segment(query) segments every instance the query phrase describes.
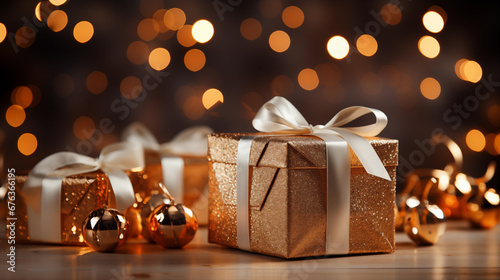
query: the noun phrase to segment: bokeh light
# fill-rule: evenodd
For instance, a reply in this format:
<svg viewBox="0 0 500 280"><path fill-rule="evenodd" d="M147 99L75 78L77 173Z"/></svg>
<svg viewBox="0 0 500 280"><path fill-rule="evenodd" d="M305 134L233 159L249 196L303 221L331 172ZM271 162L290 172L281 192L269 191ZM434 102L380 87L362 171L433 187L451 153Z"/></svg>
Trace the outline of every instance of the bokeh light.
<svg viewBox="0 0 500 280"><path fill-rule="evenodd" d="M158 23L154 20L150 18L147 18L140 21L137 27L137 33L140 38L145 41L150 41L156 38L159 32L159 27Z"/></svg>
<svg viewBox="0 0 500 280"><path fill-rule="evenodd" d="M260 0L259 5L259 11L264 17L269 19L277 17L281 14L282 10L282 4L281 0Z"/></svg>
<svg viewBox="0 0 500 280"><path fill-rule="evenodd" d="M435 79L431 77L427 77L421 82L420 86L420 90L423 96L428 99L430 100L434 100L439 97L439 96L441 92L441 87L439 82Z"/></svg>
<svg viewBox="0 0 500 280"><path fill-rule="evenodd" d="M499 155L495 148L495 140L498 134L490 133L485 136L486 145L485 146L485 150L490 154L495 156Z"/></svg>
<svg viewBox="0 0 500 280"><path fill-rule="evenodd" d="M202 106L202 101L200 97L198 96L190 96L190 97L186 99L183 105L183 109L184 113L189 119L194 120L200 119L203 115L205 111L205 109L203 105Z"/></svg>
<svg viewBox="0 0 500 280"><path fill-rule="evenodd" d="M341 36L334 36L329 39L329 40L327 44L327 48L328 52L333 58L338 59L342 59L346 57L348 55L349 51L349 44L345 38Z"/></svg>
<svg viewBox="0 0 500 280"><path fill-rule="evenodd" d="M500 133L498 134L497 134L494 141L494 146L495 150L499 155L500 153Z"/></svg>
<svg viewBox="0 0 500 280"><path fill-rule="evenodd" d="M24 109L21 106L17 105L12 105L7 109L6 114L6 120L9 125L13 127L18 127L24 123L26 116Z"/></svg>
<svg viewBox="0 0 500 280"><path fill-rule="evenodd" d="M175 30L174 31L179 29L185 24L186 20L186 16L183 10L182 10L178 8L173 8L164 13L164 22L165 26L171 30Z"/></svg>
<svg viewBox="0 0 500 280"><path fill-rule="evenodd" d="M59 6L64 4L64 2L65 4L67 0L49 0L51 4L53 4L55 6Z"/></svg>
<svg viewBox="0 0 500 280"><path fill-rule="evenodd" d="M86 21L81 21L76 24L74 28L73 33L75 40L79 42L80 43L85 43L87 42L93 37L94 31L93 25L90 22Z"/></svg>
<svg viewBox="0 0 500 280"><path fill-rule="evenodd" d="M441 31L443 29L444 25L444 20L440 14L434 11L427 11L429 12L425 13L422 20L425 28L429 31L433 33L437 33Z"/></svg>
<svg viewBox="0 0 500 280"><path fill-rule="evenodd" d="M29 47L34 43L36 35L35 31L30 27L26 26L23 26L16 31L15 38L16 43L19 47L23 48L27 48Z"/></svg>
<svg viewBox="0 0 500 280"><path fill-rule="evenodd" d="M382 78L377 74L373 72L367 72L361 77L360 82L362 90L366 93L373 95L378 94L382 91L383 83Z"/></svg>
<svg viewBox="0 0 500 280"><path fill-rule="evenodd" d="M86 81L86 86L89 91L94 94L99 94L105 91L107 87L108 83L108 81L107 77L103 72L99 71L93 71L87 76Z"/></svg>
<svg viewBox="0 0 500 280"><path fill-rule="evenodd" d="M304 14L302 10L298 7L294 6L290 6L286 8L285 8L282 13L282 18L283 22L287 27L292 28L297 28L301 26L303 24L304 20Z"/></svg>
<svg viewBox="0 0 500 280"><path fill-rule="evenodd" d="M490 106L487 113L488 119L491 124L497 127L500 127L500 105L495 105L497 104Z"/></svg>
<svg viewBox="0 0 500 280"><path fill-rule="evenodd" d="M149 60L149 65L155 70L160 71L166 68L169 64L171 59L170 54L167 49L161 48L157 48L150 52L148 62Z"/></svg>
<svg viewBox="0 0 500 280"><path fill-rule="evenodd" d="M42 98L42 94L40 89L38 86L31 84L27 86L30 90L32 94L32 99L30 104L29 107L36 107L40 102Z"/></svg>
<svg viewBox="0 0 500 280"><path fill-rule="evenodd" d="M135 64L140 65L145 63L149 60L148 59L150 53L148 45L145 42L141 41L135 41L128 46L127 51L127 57L129 61Z"/></svg>
<svg viewBox="0 0 500 280"><path fill-rule="evenodd" d="M140 79L134 76L128 76L121 81L120 86L120 91L123 96L128 99L132 100L136 98L141 94L143 89L142 84Z"/></svg>
<svg viewBox="0 0 500 280"><path fill-rule="evenodd" d="M391 3L388 3L381 8L380 15L385 23L392 25L397 25L401 20L402 16L401 9L397 6Z"/></svg>
<svg viewBox="0 0 500 280"><path fill-rule="evenodd" d="M478 152L482 151L485 147L486 141L485 137L482 132L476 129L472 129L467 133L466 138L466 142L468 147L473 151Z"/></svg>
<svg viewBox="0 0 500 280"><path fill-rule="evenodd" d="M28 156L32 154L36 151L38 144L37 138L32 134L30 133L23 133L18 139L17 146L20 153L26 156Z"/></svg>
<svg viewBox="0 0 500 280"><path fill-rule="evenodd" d="M196 41L192 34L192 25L183 25L177 32L177 39L180 44L185 47L190 47L197 43L196 42Z"/></svg>
<svg viewBox="0 0 500 280"><path fill-rule="evenodd" d="M262 26L260 22L256 19L252 18L247 18L241 23L240 27L240 31L243 37L248 40L255 40L261 36L262 32Z"/></svg>
<svg viewBox="0 0 500 280"><path fill-rule="evenodd" d="M364 34L359 37L356 42L356 46L359 52L363 55L368 57L372 56L376 53L378 48L378 44L375 38L372 36L368 34Z"/></svg>
<svg viewBox="0 0 500 280"><path fill-rule="evenodd" d="M170 30L165 24L164 19L165 14L167 11L167 9L159 9L155 11L152 17L154 21L158 24L159 30L160 33L164 33Z"/></svg>
<svg viewBox="0 0 500 280"><path fill-rule="evenodd" d="M271 89L274 96L282 96L286 97L292 94L294 89L294 84L292 80L288 77L284 75L277 75L279 76L275 77L271 83Z"/></svg>
<svg viewBox="0 0 500 280"><path fill-rule="evenodd" d="M64 97L68 96L73 92L74 88L74 80L70 75L63 73L58 75L54 78L54 89L57 94L62 97Z"/></svg>
<svg viewBox="0 0 500 280"><path fill-rule="evenodd" d="M281 30L277 30L272 33L269 37L269 44L272 50L276 52L281 53L285 51L289 48L291 42L290 39L289 35L285 32Z"/></svg>
<svg viewBox="0 0 500 280"><path fill-rule="evenodd" d="M4 24L0 22L0 44L4 40L7 34L7 30Z"/></svg>
<svg viewBox="0 0 500 280"><path fill-rule="evenodd" d="M447 20L447 14L444 9L439 6L435 5L432 5L428 10L428 11L432 11L438 13L441 17L443 20L444 24L446 24Z"/></svg>
<svg viewBox="0 0 500 280"><path fill-rule="evenodd" d="M315 70L308 68L301 70L299 74L298 75L298 82L301 87L306 90L310 91L315 89L319 84L319 79L317 74Z"/></svg>
<svg viewBox="0 0 500 280"><path fill-rule="evenodd" d="M73 132L76 137L81 140L86 140L88 139L94 134L95 130L95 125L94 120L89 117L85 116L81 116L77 118L73 124Z"/></svg>
<svg viewBox="0 0 500 280"><path fill-rule="evenodd" d="M463 80L466 80L464 76L464 70L465 62L469 61L468 60L468 59L463 58L459 60L458 60L456 64L455 65L455 72L457 76L458 77Z"/></svg>
<svg viewBox="0 0 500 280"><path fill-rule="evenodd" d="M11 100L12 104L18 105L22 107L22 108L26 108L30 106L33 101L33 93L31 89L29 87L25 86L19 86L14 89L11 94Z"/></svg>
<svg viewBox="0 0 500 280"><path fill-rule="evenodd" d="M473 83L476 83L480 81L482 77L482 70L481 66L476 62L471 60L464 62L463 69L463 75L465 79L466 80Z"/></svg>
<svg viewBox="0 0 500 280"><path fill-rule="evenodd" d="M210 88L204 92L202 99L202 103L203 105L207 110L213 107L215 104L224 102L224 98L223 95L220 90L214 88Z"/></svg>
<svg viewBox="0 0 500 280"><path fill-rule="evenodd" d="M68 22L68 18L66 13L64 11L60 10L55 10L48 16L47 21L47 25L52 31L57 32L63 30L66 26Z"/></svg>
<svg viewBox="0 0 500 280"><path fill-rule="evenodd" d="M191 49L185 54L184 59L184 63L187 69L188 69L193 72L197 72L203 68L206 62L206 58L205 55L201 50L197 49Z"/></svg>
<svg viewBox="0 0 500 280"><path fill-rule="evenodd" d="M421 37L419 41L418 42L418 47L420 51L425 57L430 58L434 58L438 56L440 51L440 46L438 41L434 38L426 35L426 36Z"/></svg>
<svg viewBox="0 0 500 280"><path fill-rule="evenodd" d="M46 21L49 15L50 14L55 10L55 6L51 3L48 1L39 1L35 8L35 17L41 22L42 22Z"/></svg>
<svg viewBox="0 0 500 280"><path fill-rule="evenodd" d="M195 22L192 28L192 35L195 40L200 43L205 43L207 42L213 37L214 33L214 29L213 25L207 20L203 19L196 22Z"/></svg>

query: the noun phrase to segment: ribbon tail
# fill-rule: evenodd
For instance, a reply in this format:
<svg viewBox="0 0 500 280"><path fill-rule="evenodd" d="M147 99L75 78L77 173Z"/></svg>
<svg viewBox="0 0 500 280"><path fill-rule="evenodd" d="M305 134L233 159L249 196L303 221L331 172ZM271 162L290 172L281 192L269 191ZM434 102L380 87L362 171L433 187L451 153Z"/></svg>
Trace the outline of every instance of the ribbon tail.
<svg viewBox="0 0 500 280"><path fill-rule="evenodd" d="M161 160L162 171L163 179L165 186L177 203L178 202L182 203L184 196L183 188L184 186L183 182L184 170L184 161L181 157L173 156L163 156Z"/></svg>
<svg viewBox="0 0 500 280"><path fill-rule="evenodd" d="M115 196L116 200L116 207L119 211L123 211L135 203L135 197L133 187L129 177L123 170L106 168L102 170L107 174Z"/></svg>

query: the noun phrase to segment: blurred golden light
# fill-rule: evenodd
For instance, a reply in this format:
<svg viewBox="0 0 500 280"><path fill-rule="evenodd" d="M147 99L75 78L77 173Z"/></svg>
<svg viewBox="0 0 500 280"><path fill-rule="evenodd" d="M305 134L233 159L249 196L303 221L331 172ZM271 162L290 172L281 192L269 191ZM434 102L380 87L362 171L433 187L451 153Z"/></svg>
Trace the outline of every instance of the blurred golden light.
<svg viewBox="0 0 500 280"><path fill-rule="evenodd" d="M147 18L140 21L137 28L137 33L140 38L145 41L150 41L157 37L157 36L159 32L159 27L158 23L154 20L150 18Z"/></svg>
<svg viewBox="0 0 500 280"><path fill-rule="evenodd" d="M207 42L213 37L214 33L214 29L213 25L207 20L203 19L196 22L195 22L192 28L192 35L195 40L200 43L205 43Z"/></svg>
<svg viewBox="0 0 500 280"><path fill-rule="evenodd" d="M35 17L41 22L46 21L50 13L52 13L53 10L54 12L55 7L53 4L48 1L41 1L36 5L35 10Z"/></svg>
<svg viewBox="0 0 500 280"><path fill-rule="evenodd" d="M496 191L495 189L489 189L486 193L485 191L484 197L490 204L495 205L499 205L500 203L500 196Z"/></svg>
<svg viewBox="0 0 500 280"><path fill-rule="evenodd" d="M439 96L441 92L441 87L438 81L435 79L431 77L427 77L421 82L420 86L420 90L423 96L428 99L430 100L434 100L439 97Z"/></svg>
<svg viewBox="0 0 500 280"><path fill-rule="evenodd" d="M285 25L289 27L290 28L297 28L301 26L303 24L304 20L304 15L303 11L299 8L295 6L290 6L286 8L285 8L282 13L282 19Z"/></svg>
<svg viewBox="0 0 500 280"><path fill-rule="evenodd" d="M464 58L457 61L457 63L455 65L455 72L457 76L458 77L463 80L465 80L464 74L463 72L465 64L468 60Z"/></svg>
<svg viewBox="0 0 500 280"><path fill-rule="evenodd" d="M180 44L185 47L190 47L196 44L196 40L194 38L192 34L192 25L183 25L177 32L177 39Z"/></svg>
<svg viewBox="0 0 500 280"><path fill-rule="evenodd" d="M23 107L22 107L18 105L12 105L7 109L6 114L6 120L9 125L13 127L18 127L23 124L24 121L26 117L25 111L24 111Z"/></svg>
<svg viewBox="0 0 500 280"><path fill-rule="evenodd" d="M30 27L26 26L23 26L16 31L15 38L16 43L19 47L23 48L27 48L29 47L34 43L36 35L35 31Z"/></svg>
<svg viewBox="0 0 500 280"><path fill-rule="evenodd" d="M86 82L86 86L89 91L94 94L99 94L105 91L107 87L108 83L108 81L107 77L103 72L97 71L92 71L87 77Z"/></svg>
<svg viewBox="0 0 500 280"><path fill-rule="evenodd" d="M266 18L274 18L278 16L279 16L282 11L282 5L281 0L261 0L259 4L259 10L262 15Z"/></svg>
<svg viewBox="0 0 500 280"><path fill-rule="evenodd" d="M47 21L47 25L52 31L57 32L63 30L66 26L68 22L68 18L66 13L62 10L55 10L48 16Z"/></svg>
<svg viewBox="0 0 500 280"><path fill-rule="evenodd" d="M421 37L418 43L418 47L420 51L425 57L430 58L434 58L439 55L440 50L440 46L438 41L434 38L426 35L426 36Z"/></svg>
<svg viewBox="0 0 500 280"><path fill-rule="evenodd" d="M138 65L144 64L148 59L150 53L148 45L145 42L141 41L135 41L128 46L127 51L127 57L129 60L131 62Z"/></svg>
<svg viewBox="0 0 500 280"><path fill-rule="evenodd" d="M67 0L49 0L50 2L51 3L55 6L59 6L64 4L64 2L65 4Z"/></svg>
<svg viewBox="0 0 500 280"><path fill-rule="evenodd" d="M382 91L383 83L381 77L375 73L372 72L368 72L362 76L360 81L361 87L362 88L364 92L374 95L379 93Z"/></svg>
<svg viewBox="0 0 500 280"><path fill-rule="evenodd" d="M85 43L87 42L93 37L94 31L93 25L90 22L86 21L81 21L75 25L73 32L74 38L80 43Z"/></svg>
<svg viewBox="0 0 500 280"><path fill-rule="evenodd" d="M490 133L485 136L486 143L485 147L486 151L492 155L496 156L500 154L495 150L495 140L498 134Z"/></svg>
<svg viewBox="0 0 500 280"><path fill-rule="evenodd" d="M401 21L402 15L400 8L395 5L391 3L388 3L381 8L380 14L382 18L382 20L388 24L392 25L396 25Z"/></svg>
<svg viewBox="0 0 500 280"><path fill-rule="evenodd" d="M11 100L13 104L21 106L22 108L26 108L30 106L33 100L33 93L31 89L29 87L25 86L19 86L13 90L11 96Z"/></svg>
<svg viewBox="0 0 500 280"><path fill-rule="evenodd" d="M37 139L33 134L29 133L23 133L18 139L17 145L18 147L19 152L26 156L28 156L32 154L36 151L37 147L38 144Z"/></svg>
<svg viewBox="0 0 500 280"><path fill-rule="evenodd" d="M469 60L464 63L463 64L463 74L464 80L474 83L476 83L480 81L482 77L482 69L480 65L476 62L471 60ZM462 65L461 68L462 70Z"/></svg>
<svg viewBox="0 0 500 280"><path fill-rule="evenodd" d="M288 77L284 75L278 75L271 83L271 89L274 96L283 96L285 97L290 95L293 93L294 85L292 80Z"/></svg>
<svg viewBox="0 0 500 280"><path fill-rule="evenodd" d="M86 116L79 116L75 121L73 125L73 132L76 137L81 140L86 140L88 139L94 134L95 130L95 125L94 120Z"/></svg>
<svg viewBox="0 0 500 280"><path fill-rule="evenodd" d="M196 120L202 117L205 111L205 109L203 105L202 104L201 98L197 96L192 96L188 98L184 102L183 106L183 110L185 114L188 118L192 120Z"/></svg>
<svg viewBox="0 0 500 280"><path fill-rule="evenodd" d="M141 94L143 89L142 84L140 79L134 76L128 76L121 81L120 86L120 91L123 96L128 99L132 100L136 98Z"/></svg>
<svg viewBox="0 0 500 280"><path fill-rule="evenodd" d="M32 99L30 104L29 107L34 107L38 105L41 100L41 91L39 87L35 85L31 84L27 86L30 90L32 94Z"/></svg>
<svg viewBox="0 0 500 280"><path fill-rule="evenodd" d="M328 86L332 86L337 84L340 82L341 76L341 72L339 68L334 64L320 64L313 69L317 72L320 83Z"/></svg>
<svg viewBox="0 0 500 280"><path fill-rule="evenodd" d="M446 24L447 20L447 14L444 9L439 6L435 5L432 5L428 10L428 11L432 11L438 13L441 17L443 20L443 24Z"/></svg>
<svg viewBox="0 0 500 280"><path fill-rule="evenodd" d="M319 84L319 79L317 74L315 70L308 68L301 70L299 74L298 75L298 82L301 87L306 90L310 91L315 89Z"/></svg>
<svg viewBox="0 0 500 280"><path fill-rule="evenodd" d="M488 114L488 119L491 124L497 127L500 127L500 105L493 105L488 109L487 116Z"/></svg>
<svg viewBox="0 0 500 280"><path fill-rule="evenodd" d="M167 11L167 9L157 9L159 10L155 11L152 17L157 23L159 28L159 32L162 33L164 33L170 30L165 24L164 22L164 18L165 14Z"/></svg>
<svg viewBox="0 0 500 280"><path fill-rule="evenodd" d="M193 72L197 72L203 68L206 62L206 58L205 55L201 50L197 49L191 49L185 54L184 59L184 63L187 69L188 69Z"/></svg>
<svg viewBox="0 0 500 280"><path fill-rule="evenodd" d="M277 30L272 33L269 38L269 44L271 48L272 49L276 52L281 53L285 51L289 48L291 42L290 39L289 35L285 32L280 30Z"/></svg>
<svg viewBox="0 0 500 280"><path fill-rule="evenodd" d="M378 48L378 44L375 38L368 34L364 34L359 37L356 42L356 46L359 52L363 55L368 57L372 56L376 53Z"/></svg>
<svg viewBox="0 0 500 280"><path fill-rule="evenodd" d="M348 55L349 51L349 44L345 38L341 36L334 36L329 39L329 40L327 44L327 48L328 52L333 58L338 59L342 59L346 57Z"/></svg>
<svg viewBox="0 0 500 280"><path fill-rule="evenodd" d="M213 88L212 88L205 91L202 98L202 103L204 107L208 110L209 109L219 102L222 103L224 102L224 98L222 93L217 89Z"/></svg>
<svg viewBox="0 0 500 280"><path fill-rule="evenodd" d="M437 33L441 31L443 29L444 25L444 20L440 14L434 11L429 11L423 15L423 23L425 28L429 31L433 33Z"/></svg>
<svg viewBox="0 0 500 280"><path fill-rule="evenodd" d="M262 32L262 26L260 22L256 19L252 18L247 18L241 23L240 27L240 31L243 37L248 40L255 40L261 36Z"/></svg>
<svg viewBox="0 0 500 280"><path fill-rule="evenodd" d="M485 147L486 141L485 137L482 132L476 129L473 129L467 133L466 138L466 142L468 147L473 151L478 152L482 151Z"/></svg>
<svg viewBox="0 0 500 280"><path fill-rule="evenodd" d="M167 11L164 16L164 23L166 27L172 30L177 30L181 28L184 25L186 21L186 16L185 14L181 9L177 8L172 8Z"/></svg>
<svg viewBox="0 0 500 280"><path fill-rule="evenodd" d="M464 194L467 194L471 192L472 188L467 178L467 174L466 176L464 173L460 173L456 175L455 185L458 190Z"/></svg>
<svg viewBox="0 0 500 280"><path fill-rule="evenodd" d="M62 97L64 97L68 96L73 92L74 88L74 81L72 77L65 73L57 75L54 79L54 88L57 94L58 94Z"/></svg>
<svg viewBox="0 0 500 280"><path fill-rule="evenodd" d="M170 54L167 49L161 48L157 48L152 51L151 52L149 56L149 64L154 70L159 71L160 71L166 68L169 64L171 59Z"/></svg>
<svg viewBox="0 0 500 280"><path fill-rule="evenodd" d="M499 155L500 153L500 132L495 138L494 142L494 146L495 150Z"/></svg>
<svg viewBox="0 0 500 280"><path fill-rule="evenodd" d="M0 44L4 40L7 34L7 30L4 24L0 22Z"/></svg>

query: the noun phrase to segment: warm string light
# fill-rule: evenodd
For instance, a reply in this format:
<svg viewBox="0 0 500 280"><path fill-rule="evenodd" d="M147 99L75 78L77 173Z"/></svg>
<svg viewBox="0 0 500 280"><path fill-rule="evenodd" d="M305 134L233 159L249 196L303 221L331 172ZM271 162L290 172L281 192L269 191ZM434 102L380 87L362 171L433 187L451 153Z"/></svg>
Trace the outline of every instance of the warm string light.
<svg viewBox="0 0 500 280"><path fill-rule="evenodd" d="M427 77L421 82L420 86L420 90L423 96L428 99L430 100L434 100L439 97L439 96L441 92L441 87L438 81L435 79L431 77Z"/></svg>
<svg viewBox="0 0 500 280"><path fill-rule="evenodd" d="M86 21L79 21L75 26L73 30L73 34L76 41L80 43L85 43L89 41L93 36L94 34L94 30L93 26L90 22Z"/></svg>
<svg viewBox="0 0 500 280"><path fill-rule="evenodd" d="M214 33L214 29L213 25L207 20L203 19L199 20L193 24L192 31L192 35L195 40L200 43L205 43L207 42L213 37Z"/></svg>
<svg viewBox="0 0 500 280"><path fill-rule="evenodd" d="M93 71L87 76L86 81L86 86L89 91L94 94L99 94L105 91L107 87L108 83L108 81L107 77L103 72L99 71Z"/></svg>
<svg viewBox="0 0 500 280"><path fill-rule="evenodd" d="M94 121L90 117L84 116L80 116L74 121L73 126L73 132L76 137L81 140L86 140L90 138L94 133L96 128L95 125Z"/></svg>
<svg viewBox="0 0 500 280"><path fill-rule="evenodd" d="M473 151L478 152L480 152L485 149L486 141L485 137L483 133L476 129L472 129L467 133L466 138L466 143L469 148Z"/></svg>
<svg viewBox="0 0 500 280"><path fill-rule="evenodd" d="M0 22L0 43L2 43L6 37L7 33L7 30L4 24Z"/></svg>
<svg viewBox="0 0 500 280"><path fill-rule="evenodd" d="M203 95L202 100L203 105L207 110L211 108L218 103L223 103L224 99L223 95L220 90L213 88L206 90Z"/></svg>
<svg viewBox="0 0 500 280"><path fill-rule="evenodd" d="M252 41L257 39L261 36L262 32L262 26L260 22L256 19L252 18L247 18L241 23L240 28L241 35L246 39L250 41Z"/></svg>
<svg viewBox="0 0 500 280"><path fill-rule="evenodd" d="M48 16L47 21L47 25L51 30L55 32L59 32L63 30L66 26L68 22L68 18L66 13L62 10L55 10Z"/></svg>
<svg viewBox="0 0 500 280"><path fill-rule="evenodd" d="M279 53L285 52L290 46L291 41L289 36L286 32L281 30L277 30L272 33L269 37L269 44L272 50Z"/></svg>
<svg viewBox="0 0 500 280"><path fill-rule="evenodd" d="M348 55L349 51L349 44L347 40L344 37L340 36L334 36L329 39L329 40L327 44L327 49L329 54L334 58L339 60L344 58Z"/></svg>
<svg viewBox="0 0 500 280"><path fill-rule="evenodd" d="M428 58L432 59L438 56L440 52L440 45L438 41L433 37L427 35L422 37L421 37L419 41L418 42L418 48L422 55L423 55Z"/></svg>

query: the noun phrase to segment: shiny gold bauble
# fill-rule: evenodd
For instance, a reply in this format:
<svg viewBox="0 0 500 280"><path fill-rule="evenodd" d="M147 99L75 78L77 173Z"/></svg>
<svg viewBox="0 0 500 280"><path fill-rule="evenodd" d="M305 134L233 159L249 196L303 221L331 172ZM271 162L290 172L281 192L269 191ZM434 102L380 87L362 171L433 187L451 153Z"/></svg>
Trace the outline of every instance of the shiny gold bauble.
<svg viewBox="0 0 500 280"><path fill-rule="evenodd" d="M137 238L141 236L142 232L142 226L140 210L135 202L134 205L130 206L130 207L123 211L123 215L124 215L129 225L128 226L128 237L131 238Z"/></svg>
<svg viewBox="0 0 500 280"><path fill-rule="evenodd" d="M427 203L429 201L424 201L417 206L410 209L406 215L404 225L404 230L411 239L418 245L430 245L435 244L444 233L446 228L446 219L442 210L436 205Z"/></svg>
<svg viewBox="0 0 500 280"><path fill-rule="evenodd" d="M165 204L155 209L150 218L148 226L152 239L158 244L166 248L180 248L188 244L194 237L198 228L198 222L193 212L188 208L182 205L174 202L170 204Z"/></svg>
<svg viewBox="0 0 500 280"><path fill-rule="evenodd" d="M93 249L100 252L108 252L113 250L122 245L127 238L128 230L128 224L124 215L117 210L105 207L95 210L88 215L83 224L83 237L86 244Z"/></svg>
<svg viewBox="0 0 500 280"><path fill-rule="evenodd" d="M484 192L480 192L474 196L470 198L467 204L467 218L474 227L488 229L494 228L498 224L500 220L500 197L498 193L493 189L489 189Z"/></svg>
<svg viewBox="0 0 500 280"><path fill-rule="evenodd" d="M151 215L156 208L164 204L168 204L173 203L171 199L168 195L161 193L163 194L153 194L144 199L143 202L139 205L139 209L141 221L141 234L143 238L151 242L154 242L150 235L148 228L148 224L151 217Z"/></svg>

